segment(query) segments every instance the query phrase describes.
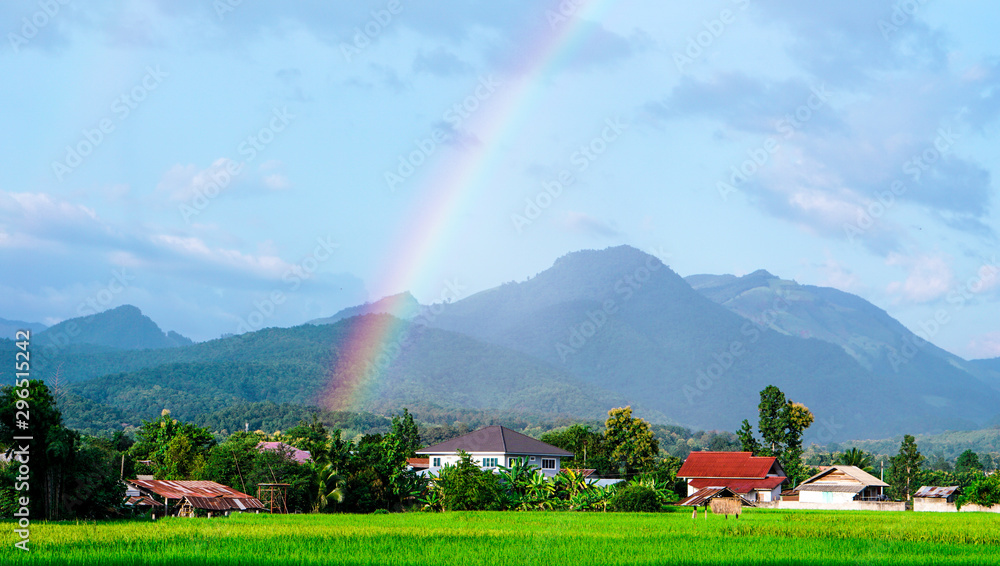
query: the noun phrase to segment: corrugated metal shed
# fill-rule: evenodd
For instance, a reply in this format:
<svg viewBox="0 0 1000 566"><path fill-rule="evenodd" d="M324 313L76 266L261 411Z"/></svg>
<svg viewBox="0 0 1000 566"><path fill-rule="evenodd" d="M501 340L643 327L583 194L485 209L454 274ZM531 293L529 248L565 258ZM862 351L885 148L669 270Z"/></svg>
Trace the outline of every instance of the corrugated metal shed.
<svg viewBox="0 0 1000 566"><path fill-rule="evenodd" d="M696 478L764 479L775 468L776 458L772 457L755 457L749 452L725 452L700 451L691 452L678 472L676 477L685 479Z"/></svg>
<svg viewBox="0 0 1000 566"><path fill-rule="evenodd" d="M949 486L945 487L931 486L922 486L914 495L914 497L935 498L947 498L953 496L960 486Z"/></svg>
<svg viewBox="0 0 1000 566"><path fill-rule="evenodd" d="M194 507L200 509L214 511L220 511L239 510L241 511L259 509L265 509L264 505L255 498L238 498L216 497L213 498L205 497L188 496L184 498Z"/></svg>
<svg viewBox="0 0 1000 566"><path fill-rule="evenodd" d="M144 491L153 493L161 497L172 499L180 499L187 496L212 498L220 496L234 498L251 499L251 496L224 485L211 481L189 480L128 480L128 483Z"/></svg>
<svg viewBox="0 0 1000 566"><path fill-rule="evenodd" d="M163 504L145 496L130 496L125 498L124 505L128 507L162 507Z"/></svg>

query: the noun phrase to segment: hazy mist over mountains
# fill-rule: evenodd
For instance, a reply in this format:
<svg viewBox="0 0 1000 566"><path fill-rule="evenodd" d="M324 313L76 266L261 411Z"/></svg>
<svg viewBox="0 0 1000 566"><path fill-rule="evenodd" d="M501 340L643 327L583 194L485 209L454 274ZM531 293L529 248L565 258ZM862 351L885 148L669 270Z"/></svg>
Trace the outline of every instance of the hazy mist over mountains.
<svg viewBox="0 0 1000 566"><path fill-rule="evenodd" d="M134 305L33 329L40 373L58 372L74 401L68 418L83 425L156 415L166 407L182 418L247 402L321 404L331 384L345 379L332 373L356 329L396 317L397 332L412 332L417 338L371 380L370 393L345 409L391 412L403 406L420 409L484 409L596 419L612 407L631 403L638 414L650 420L706 429L735 430L743 419L755 416L759 389L774 383L792 399L807 404L817 417L807 439L819 442L984 427L1000 415L1000 359L967 361L934 346L867 301L836 289L802 285L759 271L746 275L694 275L682 278L659 259L629 246L574 252L557 259L551 267L524 281L505 284L435 308L436 316L418 316L427 309L406 292L291 328L272 328L195 344L174 331L164 332Z"/></svg>

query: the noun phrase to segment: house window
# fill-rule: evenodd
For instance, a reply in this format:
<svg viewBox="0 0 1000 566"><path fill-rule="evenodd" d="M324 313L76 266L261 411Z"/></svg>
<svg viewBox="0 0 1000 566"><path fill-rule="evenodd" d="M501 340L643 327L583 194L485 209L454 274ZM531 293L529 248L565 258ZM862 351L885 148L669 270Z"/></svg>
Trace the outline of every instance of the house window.
<svg viewBox="0 0 1000 566"><path fill-rule="evenodd" d="M487 467L494 468L498 466L498 458L494 457L490 458L482 458L482 467Z"/></svg>
<svg viewBox="0 0 1000 566"><path fill-rule="evenodd" d="M432 466L435 467L440 467L441 465L441 459L440 457L436 457L432 459Z"/></svg>
<svg viewBox="0 0 1000 566"><path fill-rule="evenodd" d="M551 459L543 458L541 468L544 469L556 469L556 459Z"/></svg>
<svg viewBox="0 0 1000 566"><path fill-rule="evenodd" d="M514 466L521 461L522 461L522 458L518 458L514 457L515 458L509 458L508 461L508 467L512 467Z"/></svg>

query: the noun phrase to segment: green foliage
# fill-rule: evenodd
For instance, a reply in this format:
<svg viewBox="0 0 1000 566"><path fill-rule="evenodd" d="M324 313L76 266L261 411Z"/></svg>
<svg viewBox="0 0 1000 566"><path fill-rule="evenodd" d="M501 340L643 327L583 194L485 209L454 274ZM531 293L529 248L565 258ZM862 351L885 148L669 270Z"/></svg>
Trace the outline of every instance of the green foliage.
<svg viewBox="0 0 1000 566"><path fill-rule="evenodd" d="M977 454L968 448L958 458L954 468L956 473L964 473L984 470L983 466Z"/></svg>
<svg viewBox="0 0 1000 566"><path fill-rule="evenodd" d="M503 488L498 475L482 469L472 461L468 453L460 452L460 461L455 465L448 465L443 468L435 481L436 487L440 490L443 509L451 511L498 510L502 508Z"/></svg>
<svg viewBox="0 0 1000 566"><path fill-rule="evenodd" d="M151 461L151 473L158 479L186 480L199 478L205 465L205 459L215 440L209 430L190 423L185 423L171 417L170 411L164 409L159 418L143 422L141 427L136 433L137 441L131 448L130 453L135 460Z"/></svg>
<svg viewBox="0 0 1000 566"><path fill-rule="evenodd" d="M656 512L661 510L661 498L654 489L640 484L631 484L619 489L611 500L611 506L615 511L630 512Z"/></svg>
<svg viewBox="0 0 1000 566"><path fill-rule="evenodd" d="M63 426L61 414L50 390L42 380L20 380L19 387L0 387L0 448L10 449L13 459L8 465L0 465L0 516L9 517L19 508L19 497L28 497L30 517L51 519L68 518L104 518L117 515L121 507L124 490L119 480L119 448L124 444L120 436L109 441L84 436ZM30 467L30 480L18 479L17 466L24 458ZM13 428L19 412L26 411L29 417L27 429ZM15 440L13 436L31 436L31 441ZM27 453L19 454L26 447Z"/></svg>
<svg viewBox="0 0 1000 566"><path fill-rule="evenodd" d="M898 499L908 500L919 485L916 485L920 470L920 465L924 460L924 456L920 454L914 437L910 435L905 435L899 449L898 454L891 459L891 465L888 482L891 487L890 492L892 496Z"/></svg>
<svg viewBox="0 0 1000 566"><path fill-rule="evenodd" d="M612 409L608 411L608 418L605 424L606 428L604 442L612 448L610 457L612 461L618 463L624 474L630 474L644 469L652 465L654 459L659 453L658 443L651 430L648 422L642 419L632 417L632 411L630 405L623 408Z"/></svg>
<svg viewBox="0 0 1000 566"><path fill-rule="evenodd" d="M1000 474L994 474L989 476L980 476L970 485L964 489L962 494L956 500L956 505L960 510L963 505L974 504L985 507L989 507L1000 504Z"/></svg>
<svg viewBox="0 0 1000 566"><path fill-rule="evenodd" d="M872 468L872 459L871 455L855 447L853 447L840 454L837 458L836 463L844 465L854 466L870 472Z"/></svg>
<svg viewBox="0 0 1000 566"><path fill-rule="evenodd" d="M745 451L750 451L758 455L777 457L790 481L795 485L809 476L809 470L802 465L803 446L802 439L804 432L814 421L813 415L804 405L788 400L780 389L770 384L760 392L758 429L763 441L758 441L748 420L744 420L741 428L737 434Z"/></svg>

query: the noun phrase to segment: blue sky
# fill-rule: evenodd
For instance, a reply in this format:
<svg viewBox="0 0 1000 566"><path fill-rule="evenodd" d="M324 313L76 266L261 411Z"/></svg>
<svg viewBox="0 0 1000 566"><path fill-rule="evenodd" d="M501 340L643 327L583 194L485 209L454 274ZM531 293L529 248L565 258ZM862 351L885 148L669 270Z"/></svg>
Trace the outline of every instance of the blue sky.
<svg viewBox="0 0 1000 566"><path fill-rule="evenodd" d="M94 7L79 1L4 2L0 10L4 166L0 178L0 317L50 323L126 303L137 305L162 326L202 341L249 326L289 326L388 294L410 289L423 303L471 293L542 271L571 250L629 244L656 254L680 274L769 272L801 283L828 286L859 294L941 346L964 357L1000 357L1000 271L996 188L1000 61L994 34L1000 13L992 2L848 0L831 4L787 0L490 2L414 1L258 3L223 0L134 1ZM550 184L570 173L561 192Z"/></svg>

